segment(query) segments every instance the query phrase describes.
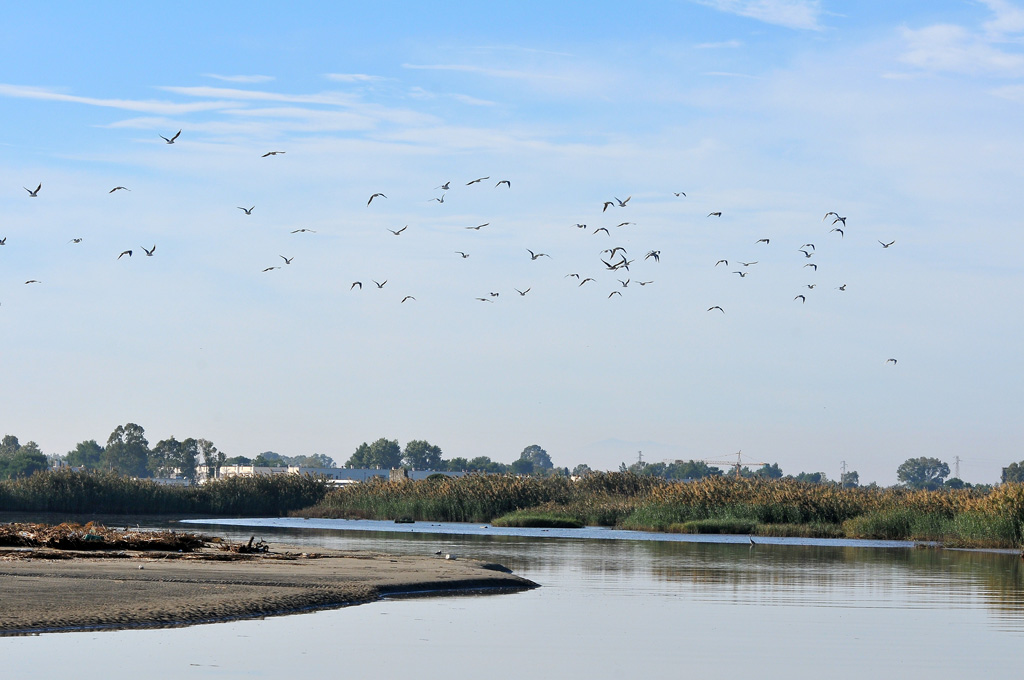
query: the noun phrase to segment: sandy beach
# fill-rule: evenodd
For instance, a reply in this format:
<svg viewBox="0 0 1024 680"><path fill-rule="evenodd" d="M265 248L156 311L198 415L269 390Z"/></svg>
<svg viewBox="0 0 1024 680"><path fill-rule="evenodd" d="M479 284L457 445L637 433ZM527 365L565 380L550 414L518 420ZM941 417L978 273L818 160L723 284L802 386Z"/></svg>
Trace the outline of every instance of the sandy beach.
<svg viewBox="0 0 1024 680"><path fill-rule="evenodd" d="M506 572L501 566L439 556L393 556L361 552L322 551L312 552L275 546L275 551L241 556L208 547L193 553L120 551L105 553L43 549L0 549L0 636L63 631L169 627L297 613L370 602L386 596L489 592L529 589L538 584Z"/></svg>

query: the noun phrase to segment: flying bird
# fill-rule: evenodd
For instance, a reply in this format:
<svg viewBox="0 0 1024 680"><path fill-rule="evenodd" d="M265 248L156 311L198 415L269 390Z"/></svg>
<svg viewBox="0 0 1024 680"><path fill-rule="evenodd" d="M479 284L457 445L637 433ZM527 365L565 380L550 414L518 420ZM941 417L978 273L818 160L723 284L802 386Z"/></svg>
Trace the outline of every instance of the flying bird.
<svg viewBox="0 0 1024 680"><path fill-rule="evenodd" d="M179 135L180 137L181 131L180 129L173 137L169 138L162 136L164 135L158 135L168 144L174 144Z"/></svg>
<svg viewBox="0 0 1024 680"><path fill-rule="evenodd" d="M574 225L577 228L586 229L587 227L587 225L586 224L578 223Z"/></svg>
<svg viewBox="0 0 1024 680"><path fill-rule="evenodd" d="M455 253L460 255L463 259L469 258L469 254L466 253L461 251L455 251Z"/></svg>
<svg viewBox="0 0 1024 680"><path fill-rule="evenodd" d="M521 291L518 289L514 288L514 290L522 296L524 296L532 289L530 288L525 289L527 290Z"/></svg>
<svg viewBox="0 0 1024 680"><path fill-rule="evenodd" d="M387 196L382 193L376 193L372 194L367 203L367 206L369 206L373 199L377 197L387 198Z"/></svg>
<svg viewBox="0 0 1024 680"><path fill-rule="evenodd" d="M721 307L717 305L710 307L706 310L709 311L709 312L716 309L723 313L724 315L724 309Z"/></svg>
<svg viewBox="0 0 1024 680"><path fill-rule="evenodd" d="M676 197L677 197L681 196L686 197L686 193L684 192L673 192Z"/></svg>
<svg viewBox="0 0 1024 680"><path fill-rule="evenodd" d="M410 295L406 295L401 301L401 303L403 303L408 300L415 300L415 298L414 297Z"/></svg>
<svg viewBox="0 0 1024 680"><path fill-rule="evenodd" d="M29 197L37 197L39 190L40 192L41 186L41 182L34 191L26 187L22 187L29 193Z"/></svg>
<svg viewBox="0 0 1024 680"><path fill-rule="evenodd" d="M489 296L492 297L499 297L501 293L497 292L489 292Z"/></svg>
<svg viewBox="0 0 1024 680"><path fill-rule="evenodd" d="M806 243L801 246L801 248L811 248L812 250L816 250L814 244L812 243Z"/></svg>
<svg viewBox="0 0 1024 680"><path fill-rule="evenodd" d="M247 215L251 215L253 210L255 206L253 206L247 209L243 207L239 207L237 208L241 210Z"/></svg>
<svg viewBox="0 0 1024 680"><path fill-rule="evenodd" d="M592 233L596 234L599 232L603 231L608 235L610 235L609 229L602 227L597 229Z"/></svg>
<svg viewBox="0 0 1024 680"><path fill-rule="evenodd" d="M151 249L146 249L145 247L141 247L147 256L153 256L155 252L156 246L155 244Z"/></svg>
<svg viewBox="0 0 1024 680"><path fill-rule="evenodd" d="M373 283L377 285L378 289L382 289L385 285L387 282L387 280L382 281L384 282L379 283L374 280L373 279Z"/></svg>
<svg viewBox="0 0 1024 680"><path fill-rule="evenodd" d="M738 265L739 264L745 267L746 267L758 264L759 261L746 262L738 261Z"/></svg>
<svg viewBox="0 0 1024 680"><path fill-rule="evenodd" d="M621 200L616 197L613 197L616 202L617 202L619 208L620 207L626 207L626 204L631 200L631 196L628 196L627 199Z"/></svg>
<svg viewBox="0 0 1024 680"><path fill-rule="evenodd" d="M834 228L830 230L830 234L832 232L836 232L840 233L841 237L844 237L844 231L840 228Z"/></svg>
<svg viewBox="0 0 1024 680"><path fill-rule="evenodd" d="M399 230L395 230L387 229L389 231L393 234L397 236L407 229L408 225L406 225Z"/></svg>
<svg viewBox="0 0 1024 680"><path fill-rule="evenodd" d="M28 284L37 283L41 283L41 281L37 280L28 280L24 283L27 285Z"/></svg>
<svg viewBox="0 0 1024 680"><path fill-rule="evenodd" d="M121 186L116 186L107 193L111 194L119 190L131 191L127 187Z"/></svg>
<svg viewBox="0 0 1024 680"><path fill-rule="evenodd" d="M588 277L586 278L585 278L580 282L579 286L581 286L587 282L590 281L595 281L595 279Z"/></svg>
<svg viewBox="0 0 1024 680"><path fill-rule="evenodd" d="M284 261L286 265L290 265L294 259L294 255L292 258L288 258L282 255L278 256L281 257Z"/></svg>
<svg viewBox="0 0 1024 680"><path fill-rule="evenodd" d="M805 264L804 267L811 267L816 271L818 267L818 265L813 263L807 263L809 264Z"/></svg>
<svg viewBox="0 0 1024 680"><path fill-rule="evenodd" d="M804 253L806 259L812 257L812 253L806 250L802 249L798 249L798 252Z"/></svg>
<svg viewBox="0 0 1024 680"><path fill-rule="evenodd" d="M653 283L653 280L649 281L637 281L636 283L641 286L644 286L648 284Z"/></svg>
<svg viewBox="0 0 1024 680"><path fill-rule="evenodd" d="M511 187L510 180L501 180L494 186L497 187L501 185L504 184L509 188Z"/></svg>
<svg viewBox="0 0 1024 680"><path fill-rule="evenodd" d="M617 246L610 249L606 249L601 251L601 253L609 253L610 258L614 257L617 251L621 251L625 254L627 252L625 248L620 246Z"/></svg>
<svg viewBox="0 0 1024 680"><path fill-rule="evenodd" d="M300 228L291 232L292 234L299 233L306 233L304 232L312 233L316 233L316 231L311 229L304 228Z"/></svg>
<svg viewBox="0 0 1024 680"><path fill-rule="evenodd" d="M621 296L621 292L616 290L617 291L613 291L609 294L608 298L610 298L614 295L618 295Z"/></svg>
<svg viewBox="0 0 1024 680"><path fill-rule="evenodd" d="M813 290L816 286L818 284L806 284L805 288L806 287L811 290Z"/></svg>
<svg viewBox="0 0 1024 680"><path fill-rule="evenodd" d="M6 243L7 237L3 237L5 238L0 239L0 246L5 245L6 245ZM80 239L79 240L80 242Z"/></svg>
<svg viewBox="0 0 1024 680"><path fill-rule="evenodd" d="M615 205L615 201L605 201L603 204L602 212L606 212L607 208Z"/></svg>
<svg viewBox="0 0 1024 680"><path fill-rule="evenodd" d="M442 196L440 197L435 197L429 200L440 202L439 203L439 204L443 204L444 202L444 198L446 194L442 194Z"/></svg>
<svg viewBox="0 0 1024 680"><path fill-rule="evenodd" d="M837 215L835 219L832 224L836 224L834 223L841 222L845 228L846 224L846 217L841 217Z"/></svg>
<svg viewBox="0 0 1024 680"><path fill-rule="evenodd" d="M727 267L729 263L727 259L722 259L717 261L715 265L716 267L720 264L726 264Z"/></svg>
<svg viewBox="0 0 1024 680"><path fill-rule="evenodd" d="M830 211L824 215L823 220L823 221L828 218L827 217L831 216L835 216L837 219L839 216L838 212Z"/></svg>
<svg viewBox="0 0 1024 680"><path fill-rule="evenodd" d="M450 189L450 181L447 181L447 182L437 187L435 187L435 191L437 189L441 189L444 191L446 191Z"/></svg>
<svg viewBox="0 0 1024 680"><path fill-rule="evenodd" d="M363 286L362 282L358 281L356 281L351 284L350 289L351 290L358 286L360 290L361 290Z"/></svg>
<svg viewBox="0 0 1024 680"><path fill-rule="evenodd" d="M481 177L477 179L467 182L466 186L481 182L484 180L489 179L489 176L484 176L486 177Z"/></svg>
<svg viewBox="0 0 1024 680"><path fill-rule="evenodd" d="M890 362L894 364L895 365L897 364L897 360L894 358L888 358L885 363L889 363Z"/></svg>
<svg viewBox="0 0 1024 680"><path fill-rule="evenodd" d="M624 281L620 279L618 281L621 283L623 288L626 288L630 282L630 279L627 279Z"/></svg>
<svg viewBox="0 0 1024 680"><path fill-rule="evenodd" d="M478 297L475 299L484 302L493 303L493 300L489 298Z"/></svg>
<svg viewBox="0 0 1024 680"><path fill-rule="evenodd" d="M542 256L551 257L547 254L543 253L537 253L535 254L532 250L528 249L527 249L531 256L531 260L535 260Z"/></svg>
<svg viewBox="0 0 1024 680"><path fill-rule="evenodd" d="M283 154L287 152L283 151L271 151L262 155L261 157L264 158L271 156L275 156L279 154Z"/></svg>
<svg viewBox="0 0 1024 680"><path fill-rule="evenodd" d="M885 243L879 240L878 242L882 245L883 248L887 248L894 244L895 240L888 242L890 243Z"/></svg>
<svg viewBox="0 0 1024 680"><path fill-rule="evenodd" d="M747 275L745 272L739 271L732 272L741 276L741 278L745 277Z"/></svg>
<svg viewBox="0 0 1024 680"><path fill-rule="evenodd" d="M261 271L263 272L267 272L282 268L279 266L270 266Z"/></svg>
<svg viewBox="0 0 1024 680"><path fill-rule="evenodd" d="M723 216L721 211L716 211L708 214L708 217L713 216L719 217Z"/></svg>
<svg viewBox="0 0 1024 680"><path fill-rule="evenodd" d="M489 223L484 223L479 225L466 227L464 228L470 230L475 230L479 231L480 229L489 225Z"/></svg>
<svg viewBox="0 0 1024 680"><path fill-rule="evenodd" d="M130 257L132 256L133 252L132 250L128 250L121 252L117 259L119 260L122 256L127 255Z"/></svg>
<svg viewBox="0 0 1024 680"><path fill-rule="evenodd" d="M763 238L756 241L755 244L764 242L762 243L768 244L770 243L770 239L766 238Z"/></svg>
<svg viewBox="0 0 1024 680"><path fill-rule="evenodd" d="M844 284L836 288L837 290L844 291L846 290L847 284Z"/></svg>
<svg viewBox="0 0 1024 680"><path fill-rule="evenodd" d="M580 278L580 275L577 273L571 273L566 275L565 274L565 278L572 277L574 277L578 279Z"/></svg>
<svg viewBox="0 0 1024 680"><path fill-rule="evenodd" d="M806 298L805 296L801 294L794 297L794 300L800 299L802 303L806 303Z"/></svg>
<svg viewBox="0 0 1024 680"><path fill-rule="evenodd" d="M636 224L632 222L623 222L616 225L617 229L619 227L630 225Z"/></svg>

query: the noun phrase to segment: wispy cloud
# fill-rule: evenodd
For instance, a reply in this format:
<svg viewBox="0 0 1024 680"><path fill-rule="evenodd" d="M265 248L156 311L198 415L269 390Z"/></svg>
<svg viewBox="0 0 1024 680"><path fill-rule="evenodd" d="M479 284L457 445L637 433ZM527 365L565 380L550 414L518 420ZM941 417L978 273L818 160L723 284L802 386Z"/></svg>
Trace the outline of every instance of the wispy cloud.
<svg viewBox="0 0 1024 680"><path fill-rule="evenodd" d="M229 97L235 100L254 101L271 101L341 106L354 104L359 101L357 97L339 92L329 92L313 94L296 95L257 90L245 90L230 88L220 88L204 86L163 86L158 89L177 94L200 98L213 97Z"/></svg>
<svg viewBox="0 0 1024 680"><path fill-rule="evenodd" d="M206 77L227 82L240 83L261 83L271 81L275 79L273 76L261 75L225 75L209 73L203 75Z"/></svg>
<svg viewBox="0 0 1024 680"><path fill-rule="evenodd" d="M708 6L721 11L746 17L767 23L795 29L812 30L821 30L819 19L822 13L819 0L691 0L699 4Z"/></svg>
<svg viewBox="0 0 1024 680"><path fill-rule="evenodd" d="M479 66L454 64L448 65L422 65L405 63L402 68L421 70L431 70L463 72L476 74L488 77L524 80L570 80L565 76L530 71L488 68Z"/></svg>
<svg viewBox="0 0 1024 680"><path fill-rule="evenodd" d="M983 24L984 29L992 39L1000 40L1011 34L1024 32L1024 10L1011 4L1005 0L981 0L993 13L995 17Z"/></svg>
<svg viewBox="0 0 1024 680"><path fill-rule="evenodd" d="M906 63L924 70L965 74L1016 77L1024 75L1024 55L1000 49L991 43L986 35L957 25L931 25L921 29L903 29L902 34L907 47L901 59Z"/></svg>
<svg viewBox="0 0 1024 680"><path fill-rule="evenodd" d="M336 82L359 83L373 82L385 80L384 76L377 76L365 74L355 74L329 73L323 77Z"/></svg>
<svg viewBox="0 0 1024 680"><path fill-rule="evenodd" d="M104 99L71 95L40 87L0 84L0 96L67 102L161 115L176 115L220 109L228 107L237 106L237 102L229 101L212 101L183 104L174 102L150 100Z"/></svg>
<svg viewBox="0 0 1024 680"><path fill-rule="evenodd" d="M741 47L743 44L741 41L733 39L733 40L718 42L702 43L694 45L694 49L733 49Z"/></svg>

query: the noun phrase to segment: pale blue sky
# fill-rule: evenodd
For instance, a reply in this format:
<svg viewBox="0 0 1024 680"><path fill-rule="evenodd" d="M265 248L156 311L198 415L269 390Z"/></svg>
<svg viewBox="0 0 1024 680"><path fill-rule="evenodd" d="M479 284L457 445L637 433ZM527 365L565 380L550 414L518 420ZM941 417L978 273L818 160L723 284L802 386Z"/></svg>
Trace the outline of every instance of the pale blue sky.
<svg viewBox="0 0 1024 680"><path fill-rule="evenodd" d="M342 463L362 441L428 439L449 457L485 455L509 463L528 444L544 445L557 465L614 469L622 460L721 459L741 448L748 459L836 477L842 460L865 481L893 484L897 465L910 456L960 457L964 480L993 483L1002 466L1021 459L1022 179L1024 92L1024 4L1004 1L844 2L797 0L677 0L628 9L616 3L383 4L338 8L335 3L189 3L164 15L119 3L11 6L0 29L0 240L0 428L58 454L129 421L143 425L151 442L170 436L208 437L229 455L325 453ZM599 258L612 246L626 247L630 270L607 271ZM842 238L822 216L831 210L848 218ZM602 213L604 200L631 199ZM160 139L183 130L173 147ZM526 249L551 254L533 262ZM811 259L797 250L814 242Z"/></svg>

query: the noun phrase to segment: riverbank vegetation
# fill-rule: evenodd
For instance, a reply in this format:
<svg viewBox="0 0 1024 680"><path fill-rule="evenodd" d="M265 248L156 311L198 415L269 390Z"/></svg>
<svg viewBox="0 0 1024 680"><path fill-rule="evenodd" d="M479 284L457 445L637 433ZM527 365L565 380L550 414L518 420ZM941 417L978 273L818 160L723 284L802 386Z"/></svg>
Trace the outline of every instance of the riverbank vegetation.
<svg viewBox="0 0 1024 680"><path fill-rule="evenodd" d="M318 505L294 513L305 516L389 519L404 517L420 520L463 522L512 522L529 517L532 526L542 525L543 518L575 520L582 524L650 531L690 533L743 533L769 535L936 541L952 546L1020 548L1024 515L1024 484L1007 483L993 489L958 489L914 490L899 488L847 488L789 480L723 477L717 476L689 482L674 482L626 473L595 473L575 481L562 477L523 477L480 475L419 481L375 481L331 490Z"/></svg>
<svg viewBox="0 0 1024 680"><path fill-rule="evenodd" d="M292 474L254 477L231 477L192 486L170 486L143 479L137 479L110 472L77 472L65 469L38 472L28 477L0 481L0 511L83 514L158 514L230 516L276 516L320 502L327 492L328 484L326 479Z"/></svg>

